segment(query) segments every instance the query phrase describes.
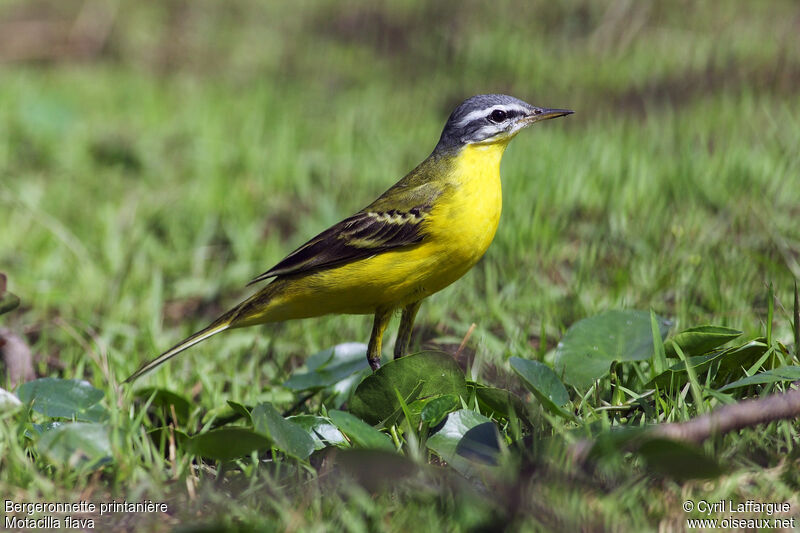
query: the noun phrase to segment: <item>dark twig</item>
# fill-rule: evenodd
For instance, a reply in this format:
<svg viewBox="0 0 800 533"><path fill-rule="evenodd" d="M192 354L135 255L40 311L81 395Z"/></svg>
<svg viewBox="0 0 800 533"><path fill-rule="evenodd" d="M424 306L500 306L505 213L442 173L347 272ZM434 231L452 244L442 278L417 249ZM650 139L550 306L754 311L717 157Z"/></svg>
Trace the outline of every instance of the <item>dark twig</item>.
<svg viewBox="0 0 800 533"><path fill-rule="evenodd" d="M10 384L11 388L24 382L29 381L35 378L35 372L32 361L32 354L30 349L23 339L6 328L0 328L0 359L5 363L7 379Z"/></svg>
<svg viewBox="0 0 800 533"><path fill-rule="evenodd" d="M795 358L800 360L800 295L798 288L797 280L795 280L794 287L793 316L793 324L794 350Z"/></svg>
<svg viewBox="0 0 800 533"><path fill-rule="evenodd" d="M454 355L454 358L458 359L458 357L465 347L471 336L476 327L476 323L472 323L464 337L461 342Z"/></svg>
<svg viewBox="0 0 800 533"><path fill-rule="evenodd" d="M711 437L774 421L800 417L800 390L795 389L784 393L774 394L763 398L744 400L734 404L722 406L714 411L685 422L656 425L644 432L640 437L631 441L628 448L634 449L647 440L653 438L663 438L695 444L699 444ZM588 440L583 440L571 445L571 455L577 462L582 463L587 459L594 443Z"/></svg>
<svg viewBox="0 0 800 533"><path fill-rule="evenodd" d="M661 437L698 444L715 435L721 435L741 429L779 420L800 417L800 390L792 390L784 393L773 394L763 398L746 400L734 404L722 406L714 411L686 422L665 424L653 427L646 435L650 437Z"/></svg>

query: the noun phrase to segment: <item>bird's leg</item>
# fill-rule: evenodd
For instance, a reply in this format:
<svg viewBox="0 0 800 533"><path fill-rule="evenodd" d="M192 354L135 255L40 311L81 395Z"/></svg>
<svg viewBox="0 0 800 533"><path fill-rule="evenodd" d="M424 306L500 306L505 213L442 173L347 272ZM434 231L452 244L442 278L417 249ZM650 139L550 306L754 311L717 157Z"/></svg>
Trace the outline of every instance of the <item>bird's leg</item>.
<svg viewBox="0 0 800 533"><path fill-rule="evenodd" d="M394 359L404 356L408 350L413 324L422 301L416 301L404 307L402 313L401 320L394 348Z"/></svg>
<svg viewBox="0 0 800 533"><path fill-rule="evenodd" d="M380 367L382 338L391 316L391 309L377 309L374 316L374 321L371 336L368 344L367 359L373 371L377 371Z"/></svg>

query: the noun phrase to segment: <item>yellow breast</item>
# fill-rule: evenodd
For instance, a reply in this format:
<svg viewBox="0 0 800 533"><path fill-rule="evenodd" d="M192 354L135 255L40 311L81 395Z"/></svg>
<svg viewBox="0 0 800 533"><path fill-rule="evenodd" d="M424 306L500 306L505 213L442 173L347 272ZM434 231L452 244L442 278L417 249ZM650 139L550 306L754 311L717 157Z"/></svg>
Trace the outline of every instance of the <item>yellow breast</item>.
<svg viewBox="0 0 800 533"><path fill-rule="evenodd" d="M502 206L502 193L499 170L500 162L506 143L483 145L468 145L461 150L454 161L454 169L450 179L453 187L440 200L431 215L428 227L433 241L438 247L443 270L447 273L452 270L459 277L476 263L483 255L493 240L499 222Z"/></svg>

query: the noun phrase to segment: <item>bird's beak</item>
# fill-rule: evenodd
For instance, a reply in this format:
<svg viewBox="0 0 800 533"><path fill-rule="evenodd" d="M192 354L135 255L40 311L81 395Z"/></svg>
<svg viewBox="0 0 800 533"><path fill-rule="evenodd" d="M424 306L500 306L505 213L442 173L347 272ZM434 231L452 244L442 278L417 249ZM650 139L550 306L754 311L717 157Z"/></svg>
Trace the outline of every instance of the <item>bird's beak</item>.
<svg viewBox="0 0 800 533"><path fill-rule="evenodd" d="M527 116L522 119L522 121L526 126L534 123L535 122L551 119L575 113L572 110L560 109L534 108Z"/></svg>

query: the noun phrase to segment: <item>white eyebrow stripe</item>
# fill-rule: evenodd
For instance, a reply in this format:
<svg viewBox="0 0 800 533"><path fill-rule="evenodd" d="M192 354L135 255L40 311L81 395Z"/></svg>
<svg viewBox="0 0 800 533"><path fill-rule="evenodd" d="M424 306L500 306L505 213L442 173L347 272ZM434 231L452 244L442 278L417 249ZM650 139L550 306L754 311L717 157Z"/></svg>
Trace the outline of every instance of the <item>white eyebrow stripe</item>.
<svg viewBox="0 0 800 533"><path fill-rule="evenodd" d="M483 118L493 111L499 109L507 112L512 111L517 111L524 114L528 113L528 110L516 104L499 104L491 107L473 111L468 114L455 125L458 127L462 127L471 122L479 118Z"/></svg>
<svg viewBox="0 0 800 533"><path fill-rule="evenodd" d="M489 124L482 127L467 137L462 138L462 140L473 140L487 138L504 130L497 125Z"/></svg>

